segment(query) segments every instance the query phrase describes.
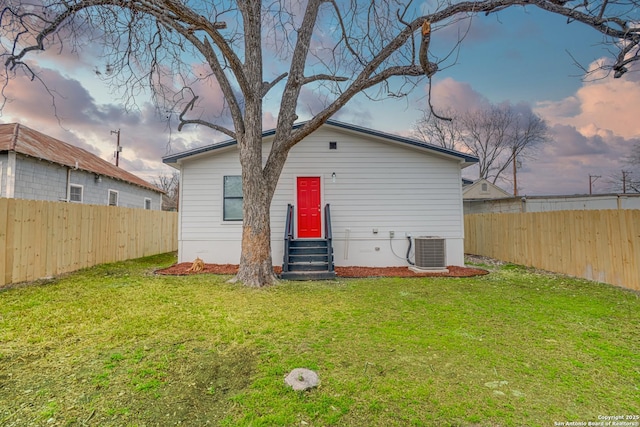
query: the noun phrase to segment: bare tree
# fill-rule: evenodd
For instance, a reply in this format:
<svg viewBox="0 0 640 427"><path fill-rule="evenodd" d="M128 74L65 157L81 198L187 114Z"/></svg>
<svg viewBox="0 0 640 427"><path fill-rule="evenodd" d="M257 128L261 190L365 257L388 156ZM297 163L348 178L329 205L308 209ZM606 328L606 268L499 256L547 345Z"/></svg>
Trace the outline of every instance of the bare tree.
<svg viewBox="0 0 640 427"><path fill-rule="evenodd" d="M452 109L448 109L440 113L445 117L452 119L450 120L444 120L436 116L430 111L423 111L422 117L414 124L412 133L415 138L422 140L428 143L437 145L447 149L456 150L464 149L462 130L459 118L456 117L456 112Z"/></svg>
<svg viewBox="0 0 640 427"><path fill-rule="evenodd" d="M630 170L621 170L619 174L614 174L610 175L607 181L609 185L609 190L615 193L623 194L630 193L640 193L640 178Z"/></svg>
<svg viewBox="0 0 640 427"><path fill-rule="evenodd" d="M164 174L159 175L154 180L153 184L165 192L162 198L162 210L169 211L177 211L179 204L179 172L175 171L170 175Z"/></svg>
<svg viewBox="0 0 640 427"><path fill-rule="evenodd" d="M621 169L619 173L611 174L606 181L609 185L609 190L616 193L640 193L640 142L636 142L631 148L630 153L623 161L624 169Z"/></svg>
<svg viewBox="0 0 640 427"><path fill-rule="evenodd" d="M453 120L443 120L427 112L414 126L414 135L429 143L470 153L479 158L479 178L484 178L495 184L499 179L503 179L506 171L519 159L531 157L536 147L548 140L548 129L544 120L535 114L528 108L517 108L508 103L496 105L486 105L473 110L458 112L449 110L446 115Z"/></svg>
<svg viewBox="0 0 640 427"><path fill-rule="evenodd" d="M242 251L237 279L251 286L263 286L274 282L271 256L269 207L289 150L325 122L357 94L364 93L369 97L396 96L406 93L423 78L431 78L443 60L457 57L434 58L427 46L440 29L514 6L535 7L586 25L603 34L605 42L615 49L613 61L605 66L619 78L638 57L640 0L501 0L437 1L427 14L417 2L397 0L368 1L352 0L265 1L251 0L230 1L162 0L3 0L0 18L0 54L4 62L2 94L11 80L21 73L45 84L37 66L30 58L39 50L82 52L88 46L103 51L105 63L103 76L115 87L122 88L128 105L135 104L137 95L151 93L162 110L178 111L179 129L186 125L206 126L238 140L244 197ZM264 166L261 141L264 98L267 94L280 100L273 143ZM199 109L202 101L199 89L203 84L218 85L224 97L227 121ZM301 108L297 103L303 90L313 90L324 103L303 126L293 128ZM452 53L460 46L461 38L451 46Z"/></svg>

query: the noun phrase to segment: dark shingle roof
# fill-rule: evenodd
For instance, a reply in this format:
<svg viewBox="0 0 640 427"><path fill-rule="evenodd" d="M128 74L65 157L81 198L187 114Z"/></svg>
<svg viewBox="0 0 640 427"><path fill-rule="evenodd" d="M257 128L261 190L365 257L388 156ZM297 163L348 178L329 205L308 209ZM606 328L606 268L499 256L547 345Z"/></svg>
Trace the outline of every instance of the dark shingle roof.
<svg viewBox="0 0 640 427"><path fill-rule="evenodd" d="M329 120L324 124L331 126L361 133L385 139L407 145L428 150L457 158L469 164L478 162L478 158L468 154L434 145L425 143L417 140L353 125L333 120ZM236 145L237 141L233 140L229 140L223 142L212 144L163 157L163 162L167 164L174 164L182 159ZM263 138L275 135L275 129L265 131L262 135ZM305 122L294 125L294 129L303 126Z"/></svg>
<svg viewBox="0 0 640 427"><path fill-rule="evenodd" d="M0 151L13 151L31 157L74 168L109 177L123 181L159 192L163 192L162 190L142 179L114 165L87 151L44 134L17 123L0 124Z"/></svg>

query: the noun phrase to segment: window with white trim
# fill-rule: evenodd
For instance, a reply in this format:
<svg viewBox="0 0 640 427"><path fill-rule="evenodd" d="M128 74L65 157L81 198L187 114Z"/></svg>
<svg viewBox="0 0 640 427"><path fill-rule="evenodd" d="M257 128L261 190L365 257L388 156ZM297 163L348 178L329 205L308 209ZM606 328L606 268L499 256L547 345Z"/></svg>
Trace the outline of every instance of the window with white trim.
<svg viewBox="0 0 640 427"><path fill-rule="evenodd" d="M144 201L144 209L147 210L151 210L152 204L152 200L149 198L145 198Z"/></svg>
<svg viewBox="0 0 640 427"><path fill-rule="evenodd" d="M72 202L78 203L82 203L83 199L83 186L81 185L70 184L69 187L69 201Z"/></svg>
<svg viewBox="0 0 640 427"><path fill-rule="evenodd" d="M108 205L111 206L118 206L118 191L109 189L111 190L108 190Z"/></svg>
<svg viewBox="0 0 640 427"><path fill-rule="evenodd" d="M241 176L224 176L223 189L223 221L242 221L243 204L242 181Z"/></svg>

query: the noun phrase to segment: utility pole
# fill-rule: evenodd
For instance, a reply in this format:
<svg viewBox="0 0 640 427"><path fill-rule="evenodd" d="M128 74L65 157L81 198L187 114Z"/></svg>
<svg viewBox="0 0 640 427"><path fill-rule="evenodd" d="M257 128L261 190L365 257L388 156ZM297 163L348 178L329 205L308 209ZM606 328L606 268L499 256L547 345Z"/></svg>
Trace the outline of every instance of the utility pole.
<svg viewBox="0 0 640 427"><path fill-rule="evenodd" d="M623 190L623 194L626 194L626 189L627 175L631 173L628 171L622 170L622 176Z"/></svg>
<svg viewBox="0 0 640 427"><path fill-rule="evenodd" d="M115 165L119 167L119 155L122 150L121 146L120 145L120 129L116 130L118 131L111 130L111 134L117 134L116 150L114 154L116 160L115 161Z"/></svg>
<svg viewBox="0 0 640 427"><path fill-rule="evenodd" d="M513 192L514 196L518 196L517 181L517 167L516 152L516 148L514 145L513 150L512 158L513 168Z"/></svg>
<svg viewBox="0 0 640 427"><path fill-rule="evenodd" d="M597 179L601 178L601 176L589 175L589 195L592 195L592 186L594 182L598 180Z"/></svg>

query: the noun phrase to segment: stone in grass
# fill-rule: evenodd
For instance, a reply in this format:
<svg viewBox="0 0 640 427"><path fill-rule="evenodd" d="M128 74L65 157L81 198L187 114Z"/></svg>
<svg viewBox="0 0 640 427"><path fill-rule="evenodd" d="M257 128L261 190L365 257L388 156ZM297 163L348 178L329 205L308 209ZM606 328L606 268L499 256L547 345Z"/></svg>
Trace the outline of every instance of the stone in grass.
<svg viewBox="0 0 640 427"><path fill-rule="evenodd" d="M303 391L311 389L317 387L319 384L319 378L317 374L313 371L308 369L302 368L294 368L285 378L285 383L297 391Z"/></svg>

